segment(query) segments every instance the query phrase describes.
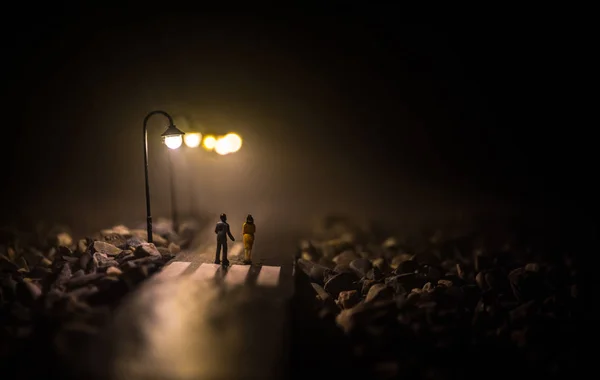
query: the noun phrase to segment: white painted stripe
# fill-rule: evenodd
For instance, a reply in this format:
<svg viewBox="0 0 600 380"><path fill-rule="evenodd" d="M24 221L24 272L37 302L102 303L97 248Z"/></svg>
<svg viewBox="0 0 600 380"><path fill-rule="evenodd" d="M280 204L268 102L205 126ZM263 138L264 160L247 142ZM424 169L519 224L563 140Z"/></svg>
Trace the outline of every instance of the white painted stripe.
<svg viewBox="0 0 600 380"><path fill-rule="evenodd" d="M263 265L257 279L257 285L261 286L272 287L276 287L279 282L280 271L281 267L277 266L265 266Z"/></svg>
<svg viewBox="0 0 600 380"><path fill-rule="evenodd" d="M193 280L209 280L214 278L216 273L220 267L220 265L212 263L202 263L192 275Z"/></svg>
<svg viewBox="0 0 600 380"><path fill-rule="evenodd" d="M250 267L249 265L232 265L227 271L225 278L225 283L228 285L237 285L244 284L249 271Z"/></svg>
<svg viewBox="0 0 600 380"><path fill-rule="evenodd" d="M192 262L173 262L170 264L157 274L157 277L162 278L172 278L178 276L182 273L188 268L191 263Z"/></svg>

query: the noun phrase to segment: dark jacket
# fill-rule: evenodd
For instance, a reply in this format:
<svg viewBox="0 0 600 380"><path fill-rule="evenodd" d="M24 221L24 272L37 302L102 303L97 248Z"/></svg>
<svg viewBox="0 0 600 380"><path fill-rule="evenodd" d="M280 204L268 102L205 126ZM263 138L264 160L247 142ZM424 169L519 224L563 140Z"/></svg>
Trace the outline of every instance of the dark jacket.
<svg viewBox="0 0 600 380"><path fill-rule="evenodd" d="M226 242L227 240L227 235L233 241L235 240L230 231L230 228L228 223L221 221L219 221L216 225L215 232L217 235L217 240L222 242Z"/></svg>

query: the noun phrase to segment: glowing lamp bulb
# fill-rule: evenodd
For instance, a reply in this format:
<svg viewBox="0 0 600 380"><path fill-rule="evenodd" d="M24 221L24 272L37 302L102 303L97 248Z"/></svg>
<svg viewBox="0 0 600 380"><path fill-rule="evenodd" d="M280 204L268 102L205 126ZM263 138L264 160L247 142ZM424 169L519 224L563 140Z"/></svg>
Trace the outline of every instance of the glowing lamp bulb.
<svg viewBox="0 0 600 380"><path fill-rule="evenodd" d="M181 135L173 135L171 136L167 136L164 138L164 142L167 147L171 149L176 149L180 147L182 145L183 139Z"/></svg>
<svg viewBox="0 0 600 380"><path fill-rule="evenodd" d="M242 145L242 138L238 135L235 133L228 133L224 138L227 142L228 148L230 153L233 153L239 151Z"/></svg>
<svg viewBox="0 0 600 380"><path fill-rule="evenodd" d="M184 136L184 141L187 147L194 148L198 147L200 145L201 139L201 134L197 132L193 132L191 133L186 133Z"/></svg>
<svg viewBox="0 0 600 380"><path fill-rule="evenodd" d="M211 135L209 135L205 137L203 141L203 145L206 150L211 150L215 148L216 146L217 141L215 137Z"/></svg>
<svg viewBox="0 0 600 380"><path fill-rule="evenodd" d="M223 137L222 137L217 140L215 147L215 152L219 154L220 155L225 155L231 152L230 151L229 141Z"/></svg>

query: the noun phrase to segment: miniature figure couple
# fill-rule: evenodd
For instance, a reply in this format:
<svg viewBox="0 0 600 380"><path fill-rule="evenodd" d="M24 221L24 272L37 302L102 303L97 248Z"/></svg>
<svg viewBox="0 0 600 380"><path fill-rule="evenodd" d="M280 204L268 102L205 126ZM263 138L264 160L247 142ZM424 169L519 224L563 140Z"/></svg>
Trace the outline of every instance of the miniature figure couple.
<svg viewBox="0 0 600 380"><path fill-rule="evenodd" d="M228 250L227 239L228 236L233 242L235 239L231 233L226 214L220 214L220 220L216 225L215 232L217 235L217 243L215 264L221 264L228 267L229 263L227 257ZM246 221L243 225L242 229L244 249L244 265L251 265L251 256L254 240L254 236L256 229L252 215L248 214ZM222 260L221 259L221 250L223 251Z"/></svg>

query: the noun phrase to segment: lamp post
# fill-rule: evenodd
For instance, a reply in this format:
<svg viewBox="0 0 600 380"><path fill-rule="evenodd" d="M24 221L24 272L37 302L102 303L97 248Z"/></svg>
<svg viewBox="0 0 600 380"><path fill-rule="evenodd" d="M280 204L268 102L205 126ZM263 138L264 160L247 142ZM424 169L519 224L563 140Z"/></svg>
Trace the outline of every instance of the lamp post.
<svg viewBox="0 0 600 380"><path fill-rule="evenodd" d="M177 206L176 197L175 180L174 175L173 158L172 156L174 152L169 152L169 156L168 161L169 161L170 181L171 202L172 222L172 228L175 233L178 234L179 226L178 219Z"/></svg>
<svg viewBox="0 0 600 380"><path fill-rule="evenodd" d="M161 136L165 144L168 148L175 149L181 145L184 133L174 125L172 117L167 113L161 110L157 110L149 113L144 119L143 125L144 143L144 153L145 175L146 211L147 209L147 228L148 242L153 244L153 241L151 207L149 186L148 165L148 153L147 130L147 122L153 115L160 114L167 118L169 122L169 124L166 130Z"/></svg>

